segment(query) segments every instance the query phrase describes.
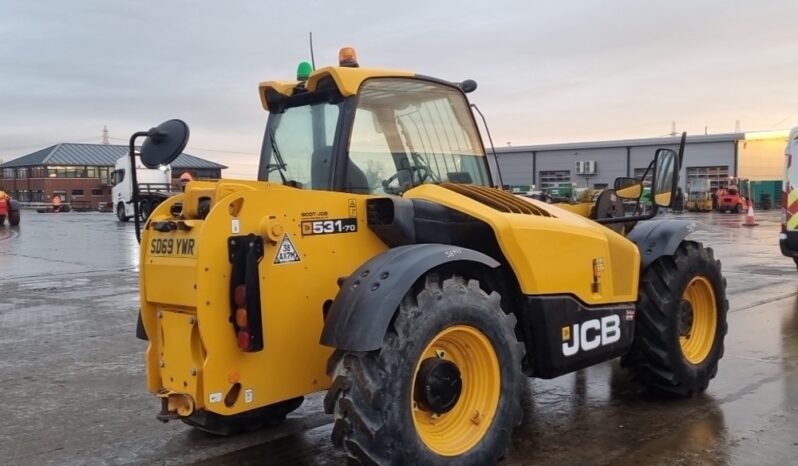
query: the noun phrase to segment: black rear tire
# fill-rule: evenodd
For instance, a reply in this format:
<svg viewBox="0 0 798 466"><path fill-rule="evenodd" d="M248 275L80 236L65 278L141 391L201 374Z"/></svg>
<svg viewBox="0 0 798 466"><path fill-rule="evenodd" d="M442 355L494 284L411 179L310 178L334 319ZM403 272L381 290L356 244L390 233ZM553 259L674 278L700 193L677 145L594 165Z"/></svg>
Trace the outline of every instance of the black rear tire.
<svg viewBox="0 0 798 466"><path fill-rule="evenodd" d="M20 225L21 215L19 210L11 210L8 215L8 219L10 227L11 226L16 226Z"/></svg>
<svg viewBox="0 0 798 466"><path fill-rule="evenodd" d="M130 217L127 217L125 213L125 209L124 204L120 202L117 206L116 211L117 217L120 222L128 222L129 218Z"/></svg>
<svg viewBox="0 0 798 466"><path fill-rule="evenodd" d="M6 217L5 215L0 215L0 226L4 225Z"/></svg>
<svg viewBox="0 0 798 466"><path fill-rule="evenodd" d="M726 282L721 273L721 261L715 260L712 249L691 241L683 241L673 256L663 256L647 267L642 276L637 306L634 341L631 349L622 359L622 365L630 370L634 378L650 391L657 394L673 397L688 397L705 390L718 371L718 363L724 352L724 338L727 332L727 320L728 302L726 296ZM714 329L708 352L701 361L690 362L679 340L684 328L682 307L686 288L696 277L703 278L709 284L714 295Z"/></svg>
<svg viewBox="0 0 798 466"><path fill-rule="evenodd" d="M516 318L501 311L499 294L494 292L489 295L481 289L478 282L456 276L441 282L437 274L428 274L423 289L408 292L384 338L382 349L365 352L335 351L328 364L328 372L334 380L325 397L325 411L336 415L331 439L335 445L346 449L351 464L410 465L493 465L506 454L510 447L512 430L522 421L522 410L520 402L525 382L521 369L524 347L514 336ZM486 337L495 353L498 364L500 394L495 405L495 414L490 425L456 456L446 456L433 451L422 439L415 422L413 398L416 369L428 344L442 332L458 326L467 326L477 330Z"/></svg>
<svg viewBox="0 0 798 466"><path fill-rule="evenodd" d="M732 213L737 214L741 212L742 211L742 207L741 204L738 204L732 209Z"/></svg>
<svg viewBox="0 0 798 466"><path fill-rule="evenodd" d="M228 436L244 432L257 430L265 427L278 425L284 421L287 415L298 408L304 402L304 397L298 397L232 416L224 416L206 411L197 411L187 418L180 419L186 424L206 433L221 436Z"/></svg>

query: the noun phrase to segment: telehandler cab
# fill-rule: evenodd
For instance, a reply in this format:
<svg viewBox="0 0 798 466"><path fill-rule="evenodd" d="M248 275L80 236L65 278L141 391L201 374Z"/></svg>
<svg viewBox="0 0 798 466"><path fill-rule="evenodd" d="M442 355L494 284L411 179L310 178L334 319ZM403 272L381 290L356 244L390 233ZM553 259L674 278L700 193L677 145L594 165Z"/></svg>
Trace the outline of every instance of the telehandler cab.
<svg viewBox="0 0 798 466"><path fill-rule="evenodd" d="M308 394L326 390L325 411L334 414L333 443L344 448L353 462L365 464L478 465L495 463L509 450L512 430L521 422L525 376L552 378L618 357L635 378L651 391L670 396L688 396L706 389L722 355L728 305L720 263L710 249L686 238L695 225L682 221L649 219L673 201L681 156L660 148L649 167L654 213L622 217L597 207L594 220L546 203L523 199L496 188L501 183L492 172L466 94L477 87L474 81L454 83L409 72L358 67L353 50L342 49L339 65L300 74L295 81L264 81L259 88L262 105L269 112L257 181L189 182L184 193L165 200L146 221L141 232L140 336L149 337L146 359L148 388L162 401L161 420L177 419L209 433L228 434L282 421ZM177 119L131 137L131 157L138 137L145 137L140 158L149 167L168 164L185 146L189 129ZM644 180L621 178L595 202L614 203L620 198L640 199Z"/></svg>

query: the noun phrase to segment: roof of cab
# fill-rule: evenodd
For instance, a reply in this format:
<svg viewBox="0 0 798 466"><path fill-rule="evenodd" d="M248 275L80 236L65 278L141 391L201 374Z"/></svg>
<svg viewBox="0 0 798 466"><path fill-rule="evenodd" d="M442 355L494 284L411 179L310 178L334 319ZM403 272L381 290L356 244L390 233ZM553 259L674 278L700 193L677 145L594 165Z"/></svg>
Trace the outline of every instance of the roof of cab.
<svg viewBox="0 0 798 466"><path fill-rule="evenodd" d="M318 69L312 72L305 83L305 88L309 91L315 91L320 80L328 76L332 77L342 95L347 96L355 95L363 81L370 78L379 77L414 77L415 73L407 71L370 68L359 68L330 66ZM269 110L267 95L269 90L276 92L281 95L290 96L300 81L264 81L259 84L259 93L264 109Z"/></svg>

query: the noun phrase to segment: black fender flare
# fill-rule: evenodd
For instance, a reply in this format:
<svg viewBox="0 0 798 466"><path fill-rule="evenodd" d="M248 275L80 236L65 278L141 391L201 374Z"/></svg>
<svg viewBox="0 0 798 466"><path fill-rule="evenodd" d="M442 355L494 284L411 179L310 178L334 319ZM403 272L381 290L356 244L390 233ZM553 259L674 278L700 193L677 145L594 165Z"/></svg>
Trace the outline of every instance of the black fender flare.
<svg viewBox="0 0 798 466"><path fill-rule="evenodd" d="M475 250L444 244L414 244L393 248L370 259L345 279L327 314L320 341L323 345L347 351L372 351L380 348L391 320L408 290L429 270L441 265L454 262L471 262L494 269L501 264L489 256Z"/></svg>
<svg viewBox="0 0 798 466"><path fill-rule="evenodd" d="M638 223L632 231L626 237L638 246L641 257L641 268L644 269L660 257L673 255L682 241L689 235L697 230L702 229L697 222L682 220L652 220Z"/></svg>

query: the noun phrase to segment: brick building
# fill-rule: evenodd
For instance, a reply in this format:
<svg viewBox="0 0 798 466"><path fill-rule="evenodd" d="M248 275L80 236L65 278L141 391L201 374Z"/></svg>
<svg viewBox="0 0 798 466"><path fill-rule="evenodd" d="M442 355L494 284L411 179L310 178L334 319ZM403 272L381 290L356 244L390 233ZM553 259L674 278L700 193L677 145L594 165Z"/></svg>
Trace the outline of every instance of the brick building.
<svg viewBox="0 0 798 466"><path fill-rule="evenodd" d="M115 164L119 158L127 155L129 150L127 145L61 143L0 164L0 190L6 191L14 198L24 202L49 202L56 193L66 202L72 204L73 208L96 209L103 203L111 202L112 176ZM175 185L179 176L187 170L195 180L221 178L221 172L226 166L184 153L171 164Z"/></svg>

